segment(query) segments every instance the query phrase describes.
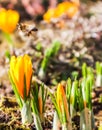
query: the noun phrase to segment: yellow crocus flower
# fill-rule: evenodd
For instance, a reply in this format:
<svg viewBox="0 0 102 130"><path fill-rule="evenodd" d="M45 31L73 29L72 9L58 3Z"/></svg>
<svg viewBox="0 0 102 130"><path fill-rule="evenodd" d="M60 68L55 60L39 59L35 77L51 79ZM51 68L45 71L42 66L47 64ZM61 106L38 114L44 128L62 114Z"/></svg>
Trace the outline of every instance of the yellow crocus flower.
<svg viewBox="0 0 102 130"><path fill-rule="evenodd" d="M69 17L67 18L72 18L77 14L79 10L79 6L80 4L79 0L72 0L72 2L65 1L65 2L60 3L55 7L57 8L48 9L48 11L44 14L43 19L48 22L50 22L52 18L58 18L62 16L63 15L65 15Z"/></svg>
<svg viewBox="0 0 102 130"><path fill-rule="evenodd" d="M23 55L25 56L18 56L17 58L14 56L11 57L10 65L10 69L9 73L10 71L10 76L12 79L12 80L14 83L18 91L18 92L22 98L23 100L25 96L24 92L24 88L26 85L26 98L29 94L30 89L30 85L32 74L32 65L30 57L27 55ZM26 84L25 86L23 85Z"/></svg>
<svg viewBox="0 0 102 130"><path fill-rule="evenodd" d="M64 108L66 116L67 122L69 119L68 105L67 100L64 89L62 85L63 84L58 84L57 91L57 100L56 98L57 104L59 109L63 116L63 105L64 107Z"/></svg>
<svg viewBox="0 0 102 130"><path fill-rule="evenodd" d="M0 29L5 32L8 33L12 33L14 31L19 20L19 16L20 17L18 12L14 10L9 10L11 9L7 10L3 8L1 9L0 10Z"/></svg>

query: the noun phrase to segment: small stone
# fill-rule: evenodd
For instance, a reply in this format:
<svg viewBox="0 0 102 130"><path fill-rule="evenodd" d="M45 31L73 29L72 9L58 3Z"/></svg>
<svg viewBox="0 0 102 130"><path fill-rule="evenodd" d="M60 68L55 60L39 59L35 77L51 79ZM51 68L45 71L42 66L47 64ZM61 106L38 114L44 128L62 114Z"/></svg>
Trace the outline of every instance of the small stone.
<svg viewBox="0 0 102 130"><path fill-rule="evenodd" d="M92 98L95 98L96 97L96 93L94 92L91 93Z"/></svg>

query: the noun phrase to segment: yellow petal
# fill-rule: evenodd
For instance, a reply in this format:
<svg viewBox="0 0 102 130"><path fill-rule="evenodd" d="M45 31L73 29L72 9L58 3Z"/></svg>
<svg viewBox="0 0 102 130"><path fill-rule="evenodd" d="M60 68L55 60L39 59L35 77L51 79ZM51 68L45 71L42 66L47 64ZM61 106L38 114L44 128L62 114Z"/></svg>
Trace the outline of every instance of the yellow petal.
<svg viewBox="0 0 102 130"><path fill-rule="evenodd" d="M24 57L21 56L17 57L17 61L15 66L14 75L17 81L18 85L17 87L18 91L22 98L24 98L24 65L23 67L24 63L23 58Z"/></svg>
<svg viewBox="0 0 102 130"><path fill-rule="evenodd" d="M32 73L32 65L30 57L28 55L24 55L24 71L26 79L26 84L27 96L28 96L30 88L30 85Z"/></svg>
<svg viewBox="0 0 102 130"><path fill-rule="evenodd" d="M7 13L7 26L8 24L7 29L9 33L12 33L14 31L19 20L19 15L17 11L12 10L8 10Z"/></svg>
<svg viewBox="0 0 102 130"><path fill-rule="evenodd" d="M14 72L16 63L16 57L14 56L11 57L10 66L10 74L12 79L15 84L16 80L15 82Z"/></svg>
<svg viewBox="0 0 102 130"><path fill-rule="evenodd" d="M4 31L5 30L6 20L6 10L4 9L0 9L0 29Z"/></svg>
<svg viewBox="0 0 102 130"><path fill-rule="evenodd" d="M48 22L50 22L51 18L54 18L55 14L53 13L55 13L55 9L53 7L52 9L48 9L48 11L44 14L43 19Z"/></svg>
<svg viewBox="0 0 102 130"><path fill-rule="evenodd" d="M57 104L61 112L62 112L62 106L64 102L64 107L67 119L67 122L69 118L68 105L67 100L63 86L60 84L58 84L57 91Z"/></svg>
<svg viewBox="0 0 102 130"><path fill-rule="evenodd" d="M13 82L14 82L21 97L24 98L24 70L23 66L24 64L22 56L17 57L17 58L14 56L11 57L10 66L10 74L12 78Z"/></svg>
<svg viewBox="0 0 102 130"><path fill-rule="evenodd" d="M57 8L56 6L55 17L59 17L65 13L66 9L68 9L69 5L69 2L63 2L59 4L58 4Z"/></svg>

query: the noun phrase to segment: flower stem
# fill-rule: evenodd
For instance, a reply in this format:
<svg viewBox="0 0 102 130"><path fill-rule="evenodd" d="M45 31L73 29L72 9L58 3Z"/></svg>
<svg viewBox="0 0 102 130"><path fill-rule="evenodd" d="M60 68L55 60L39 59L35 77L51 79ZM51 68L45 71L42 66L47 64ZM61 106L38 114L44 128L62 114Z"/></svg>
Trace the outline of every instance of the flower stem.
<svg viewBox="0 0 102 130"><path fill-rule="evenodd" d="M63 125L62 123L62 130L68 130L67 125L65 122Z"/></svg>
<svg viewBox="0 0 102 130"><path fill-rule="evenodd" d="M32 123L32 115L30 105L30 101L25 101L27 102L23 102L23 106L21 110L22 122L23 124L28 123Z"/></svg>
<svg viewBox="0 0 102 130"><path fill-rule="evenodd" d="M44 130L42 128L40 119L38 115L34 114L34 120L35 126L37 130Z"/></svg>

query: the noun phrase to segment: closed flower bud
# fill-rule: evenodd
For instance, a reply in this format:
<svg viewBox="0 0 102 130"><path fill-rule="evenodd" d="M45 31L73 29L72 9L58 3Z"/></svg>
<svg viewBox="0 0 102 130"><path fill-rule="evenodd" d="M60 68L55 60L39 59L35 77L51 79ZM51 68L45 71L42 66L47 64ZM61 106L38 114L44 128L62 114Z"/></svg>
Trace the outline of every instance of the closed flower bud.
<svg viewBox="0 0 102 130"><path fill-rule="evenodd" d="M22 98L23 99L27 98L29 96L30 86L31 79L32 75L32 65L30 57L27 55L23 55L25 56L18 56L17 58L14 56L11 57L10 66L10 72L9 70L10 76L11 78L16 87L19 94Z"/></svg>

